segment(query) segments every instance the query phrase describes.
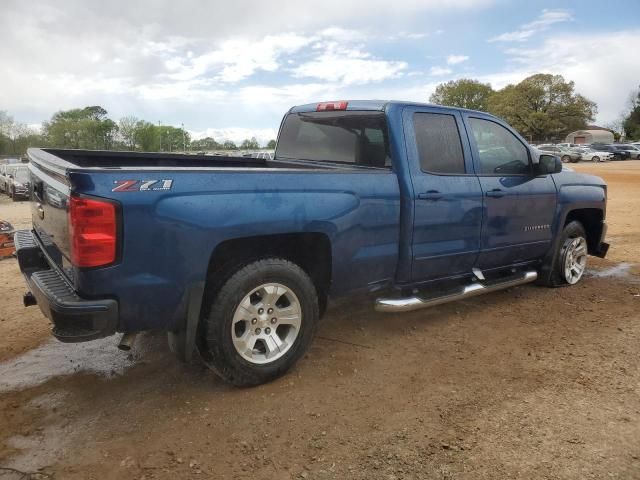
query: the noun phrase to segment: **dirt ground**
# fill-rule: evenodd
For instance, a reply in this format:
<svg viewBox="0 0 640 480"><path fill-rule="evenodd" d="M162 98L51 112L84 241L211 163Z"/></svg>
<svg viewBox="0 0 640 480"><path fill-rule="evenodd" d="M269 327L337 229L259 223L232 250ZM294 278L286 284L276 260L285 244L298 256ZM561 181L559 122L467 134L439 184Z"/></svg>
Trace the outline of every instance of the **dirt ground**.
<svg viewBox="0 0 640 480"><path fill-rule="evenodd" d="M144 334L129 357L116 349L116 338L70 346L49 340L47 323L37 308L23 309L20 298L25 288L14 259L0 261L0 480L24 478L87 479L174 479L178 478L263 479L531 479L640 478L640 273L636 265L640 263L640 161L601 164L579 164L571 167L605 177L609 184L608 238L612 246L607 260L590 258L589 274L577 287L557 289L526 286L408 314L396 315L375 313L369 301L332 306L308 355L288 375L272 383L247 390L227 386L199 364L181 365L169 354L163 334ZM27 204L0 200L0 216L20 228L30 224Z"/></svg>

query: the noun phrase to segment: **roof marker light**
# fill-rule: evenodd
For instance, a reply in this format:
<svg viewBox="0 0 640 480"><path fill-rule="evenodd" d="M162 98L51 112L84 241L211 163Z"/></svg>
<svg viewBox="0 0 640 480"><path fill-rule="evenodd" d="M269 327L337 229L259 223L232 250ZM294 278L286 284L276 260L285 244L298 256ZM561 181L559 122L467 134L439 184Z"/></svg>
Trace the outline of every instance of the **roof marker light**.
<svg viewBox="0 0 640 480"><path fill-rule="evenodd" d="M346 101L336 101L334 102L325 102L317 104L316 111L325 111L346 110L349 103Z"/></svg>

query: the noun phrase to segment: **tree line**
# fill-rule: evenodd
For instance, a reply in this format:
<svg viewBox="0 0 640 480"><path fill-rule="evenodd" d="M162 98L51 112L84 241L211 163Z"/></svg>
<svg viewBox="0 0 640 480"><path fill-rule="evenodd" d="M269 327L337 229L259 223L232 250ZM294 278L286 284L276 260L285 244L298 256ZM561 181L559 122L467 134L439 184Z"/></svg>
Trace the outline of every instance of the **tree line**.
<svg viewBox="0 0 640 480"><path fill-rule="evenodd" d="M254 137L237 144L228 140L220 142L210 137L194 140L184 128L152 123L133 116L126 116L116 122L108 117L108 112L99 105L56 112L38 131L16 121L4 111L0 111L0 155L23 155L28 147L49 147L82 149L131 150L156 152L238 150L255 150L262 147ZM575 92L574 82L566 81L561 75L537 74L524 79L520 83L495 90L488 84L472 79L454 80L438 85L429 100L433 103L489 112L504 119L530 141L556 141L564 138L568 133L585 128L594 118L598 108L594 102ZM640 139L640 88L631 96L629 105L618 121L610 127L617 139L622 133L629 139ZM265 147L271 149L275 148L275 140L271 140Z"/></svg>
<svg viewBox="0 0 640 480"><path fill-rule="evenodd" d="M585 128L593 120L598 108L594 102L575 92L574 82L565 80L561 75L537 74L526 78L516 85L511 84L499 90L494 90L490 84L471 79L463 79L452 81L438 85L429 100L433 103L485 111L502 118L516 129L530 141L546 141L563 139L568 133Z"/></svg>
<svg viewBox="0 0 640 480"><path fill-rule="evenodd" d="M131 116L123 117L117 122L108 117L108 112L102 106L89 106L85 107L56 112L49 121L43 123L41 131L37 131L24 124L17 122L6 112L0 110L0 155L23 155L29 147L44 147L97 150L122 150L160 152L167 152L227 150L254 150L262 148L256 138L246 139L239 144L229 141L218 142L210 137L194 140L188 131L181 127L157 124ZM271 140L265 148L275 148L275 140Z"/></svg>

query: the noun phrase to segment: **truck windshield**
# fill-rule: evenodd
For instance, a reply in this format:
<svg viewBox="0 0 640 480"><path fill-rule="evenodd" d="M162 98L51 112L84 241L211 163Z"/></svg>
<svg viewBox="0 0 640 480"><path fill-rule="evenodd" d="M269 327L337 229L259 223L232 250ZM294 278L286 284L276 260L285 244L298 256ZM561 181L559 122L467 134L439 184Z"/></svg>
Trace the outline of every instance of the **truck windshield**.
<svg viewBox="0 0 640 480"><path fill-rule="evenodd" d="M285 119L280 134L275 155L275 159L295 159L352 164L371 167L388 168L392 165L389 154L385 116L383 112L361 111L331 111L322 112L290 113Z"/></svg>

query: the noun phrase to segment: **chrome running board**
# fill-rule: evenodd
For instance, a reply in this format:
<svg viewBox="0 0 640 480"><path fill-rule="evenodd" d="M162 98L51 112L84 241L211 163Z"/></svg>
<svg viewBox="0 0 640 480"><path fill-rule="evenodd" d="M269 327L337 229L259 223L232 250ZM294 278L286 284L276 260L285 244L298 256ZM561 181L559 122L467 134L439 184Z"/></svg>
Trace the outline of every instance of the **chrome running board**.
<svg viewBox="0 0 640 480"><path fill-rule="evenodd" d="M512 287L532 282L537 279L537 272L533 271L528 271L516 277L512 277L502 282L487 284L476 282L463 287L460 291L433 298L422 298L415 296L404 298L380 298L376 300L375 309L381 312L391 312L395 313L411 311L442 304Z"/></svg>

